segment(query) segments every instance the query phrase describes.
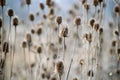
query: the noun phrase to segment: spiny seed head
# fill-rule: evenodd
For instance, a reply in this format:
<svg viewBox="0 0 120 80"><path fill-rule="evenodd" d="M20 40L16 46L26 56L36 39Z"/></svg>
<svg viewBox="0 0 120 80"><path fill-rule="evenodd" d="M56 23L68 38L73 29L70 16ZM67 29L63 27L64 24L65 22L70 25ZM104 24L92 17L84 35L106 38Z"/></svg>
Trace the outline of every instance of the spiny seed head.
<svg viewBox="0 0 120 80"><path fill-rule="evenodd" d="M117 75L120 75L120 70L118 68L116 71Z"/></svg>
<svg viewBox="0 0 120 80"><path fill-rule="evenodd" d="M27 33L29 34L26 34L26 39L28 43L31 43L32 41L31 34Z"/></svg>
<svg viewBox="0 0 120 80"><path fill-rule="evenodd" d="M99 3L102 3L104 1L102 0L98 0Z"/></svg>
<svg viewBox="0 0 120 80"><path fill-rule="evenodd" d="M14 16L14 12L13 9L8 9L7 13L8 11L8 16L10 17Z"/></svg>
<svg viewBox="0 0 120 80"><path fill-rule="evenodd" d="M50 7L51 6L51 2L53 1L50 0L46 0L46 5Z"/></svg>
<svg viewBox="0 0 120 80"><path fill-rule="evenodd" d="M73 78L73 80L79 80L77 78Z"/></svg>
<svg viewBox="0 0 120 80"><path fill-rule="evenodd" d="M68 28L67 27L63 27L61 31L61 37L67 37L68 35Z"/></svg>
<svg viewBox="0 0 120 80"><path fill-rule="evenodd" d="M86 0L81 0L81 3L84 4L86 3Z"/></svg>
<svg viewBox="0 0 120 80"><path fill-rule="evenodd" d="M50 8L49 15L54 15L54 9L52 8Z"/></svg>
<svg viewBox="0 0 120 80"><path fill-rule="evenodd" d="M41 75L42 79L45 79L45 73L42 73Z"/></svg>
<svg viewBox="0 0 120 80"><path fill-rule="evenodd" d="M5 6L6 0L0 0L0 5L1 7Z"/></svg>
<svg viewBox="0 0 120 80"><path fill-rule="evenodd" d="M86 34L86 39L90 44L92 41L92 34L90 33L88 34Z"/></svg>
<svg viewBox="0 0 120 80"><path fill-rule="evenodd" d="M45 8L43 3L40 3L39 5L40 9L44 10L44 8Z"/></svg>
<svg viewBox="0 0 120 80"><path fill-rule="evenodd" d="M58 24L58 25L62 23L62 17L61 16L57 16L56 21Z"/></svg>
<svg viewBox="0 0 120 80"><path fill-rule="evenodd" d="M112 41L112 47L115 47L116 45L116 41L114 41L116 40Z"/></svg>
<svg viewBox="0 0 120 80"><path fill-rule="evenodd" d="M27 46L27 45L26 41L23 41L22 44L22 48L26 48Z"/></svg>
<svg viewBox="0 0 120 80"><path fill-rule="evenodd" d="M31 0L26 0L26 4L29 5L31 4Z"/></svg>
<svg viewBox="0 0 120 80"><path fill-rule="evenodd" d="M35 32L35 30L33 29L31 29L31 33L34 34Z"/></svg>
<svg viewBox="0 0 120 80"><path fill-rule="evenodd" d="M57 80L57 78L55 77L53 77L49 80Z"/></svg>
<svg viewBox="0 0 120 80"><path fill-rule="evenodd" d="M64 72L64 65L62 61L58 61L56 64L56 69L59 75L62 75Z"/></svg>
<svg viewBox="0 0 120 80"><path fill-rule="evenodd" d="M89 70L87 74L90 78L90 76L93 77L94 75L93 70Z"/></svg>
<svg viewBox="0 0 120 80"><path fill-rule="evenodd" d="M3 45L3 51L4 53L8 53L9 51L9 46L8 42L4 42Z"/></svg>
<svg viewBox="0 0 120 80"><path fill-rule="evenodd" d="M98 4L98 0L93 0L93 5L96 7Z"/></svg>
<svg viewBox="0 0 120 80"><path fill-rule="evenodd" d="M42 28L40 27L38 28L36 33L38 34L36 35L40 35L42 32Z"/></svg>
<svg viewBox="0 0 120 80"><path fill-rule="evenodd" d="M76 17L74 22L76 25L80 25L81 24L81 20L78 16L77 19Z"/></svg>
<svg viewBox="0 0 120 80"><path fill-rule="evenodd" d="M46 14L43 14L43 18L46 19L47 19L47 18Z"/></svg>
<svg viewBox="0 0 120 80"><path fill-rule="evenodd" d="M30 21L34 21L34 16L35 15L31 14L29 16Z"/></svg>
<svg viewBox="0 0 120 80"><path fill-rule="evenodd" d="M83 65L84 64L84 60L82 58L80 61L80 65Z"/></svg>
<svg viewBox="0 0 120 80"><path fill-rule="evenodd" d="M40 45L37 49L37 53L41 54L40 53L42 52L42 49Z"/></svg>
<svg viewBox="0 0 120 80"><path fill-rule="evenodd" d="M103 32L103 28L99 28L99 34L101 35Z"/></svg>
<svg viewBox="0 0 120 80"><path fill-rule="evenodd" d="M117 36L119 36L119 32L116 30L115 29L114 34Z"/></svg>
<svg viewBox="0 0 120 80"><path fill-rule="evenodd" d="M118 48L117 51L118 54L120 54L120 48Z"/></svg>
<svg viewBox="0 0 120 80"><path fill-rule="evenodd" d="M89 24L92 28L95 22L95 18L94 20L93 18L89 20Z"/></svg>
<svg viewBox="0 0 120 80"><path fill-rule="evenodd" d="M120 12L120 8L117 4L114 8L114 12L117 13L119 13Z"/></svg>
<svg viewBox="0 0 120 80"><path fill-rule="evenodd" d="M85 2L84 7L86 10L87 12L90 8L90 7L88 3L86 3Z"/></svg>
<svg viewBox="0 0 120 80"><path fill-rule="evenodd" d="M97 32L99 28L99 24L97 23L95 23L93 27Z"/></svg>
<svg viewBox="0 0 120 80"><path fill-rule="evenodd" d="M14 17L13 20L13 25L16 27L19 23L19 22L17 17Z"/></svg>
<svg viewBox="0 0 120 80"><path fill-rule="evenodd" d="M0 29L2 26L2 19L0 17Z"/></svg>

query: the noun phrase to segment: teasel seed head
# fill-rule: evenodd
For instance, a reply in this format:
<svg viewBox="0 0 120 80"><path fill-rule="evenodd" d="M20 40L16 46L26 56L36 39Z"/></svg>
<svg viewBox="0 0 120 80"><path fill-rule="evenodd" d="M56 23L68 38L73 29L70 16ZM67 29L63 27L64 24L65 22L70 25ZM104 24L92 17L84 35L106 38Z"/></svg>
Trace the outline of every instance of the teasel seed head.
<svg viewBox="0 0 120 80"><path fill-rule="evenodd" d="M43 3L40 3L39 6L41 10L44 10L45 7Z"/></svg>
<svg viewBox="0 0 120 80"><path fill-rule="evenodd" d="M26 41L23 41L22 44L22 48L26 48L27 46L27 45Z"/></svg>
<svg viewBox="0 0 120 80"><path fill-rule="evenodd" d="M50 17L50 15L54 15L54 9L52 8L50 8L49 15Z"/></svg>
<svg viewBox="0 0 120 80"><path fill-rule="evenodd" d="M112 47L115 47L116 45L116 41L114 39L112 42Z"/></svg>
<svg viewBox="0 0 120 80"><path fill-rule="evenodd" d="M90 76L93 77L94 75L93 70L89 70L87 74L90 78Z"/></svg>
<svg viewBox="0 0 120 80"><path fill-rule="evenodd" d="M120 8L117 4L114 8L114 12L116 13L120 13Z"/></svg>
<svg viewBox="0 0 120 80"><path fill-rule="evenodd" d="M47 15L45 14L44 13L42 17L44 18L42 19L47 19Z"/></svg>
<svg viewBox="0 0 120 80"><path fill-rule="evenodd" d="M59 26L62 22L62 17L61 16L57 16L56 21L58 24Z"/></svg>
<svg viewBox="0 0 120 80"><path fill-rule="evenodd" d="M31 4L31 0L26 0L26 4L29 5Z"/></svg>
<svg viewBox="0 0 120 80"><path fill-rule="evenodd" d="M99 29L99 24L97 23L95 23L93 27L97 32Z"/></svg>
<svg viewBox="0 0 120 80"><path fill-rule="evenodd" d="M38 36L39 35L42 33L42 29L43 28L39 27L36 32Z"/></svg>
<svg viewBox="0 0 120 80"><path fill-rule="evenodd" d="M64 72L64 65L62 61L58 61L56 64L56 69L57 73L61 76Z"/></svg>
<svg viewBox="0 0 120 80"><path fill-rule="evenodd" d="M34 20L35 19L33 14L30 14L29 16L29 20L33 22Z"/></svg>
<svg viewBox="0 0 120 80"><path fill-rule="evenodd" d="M116 30L115 29L114 34L117 36L119 36L119 32Z"/></svg>
<svg viewBox="0 0 120 80"><path fill-rule="evenodd" d="M118 47L117 52L120 56L120 48L119 49Z"/></svg>
<svg viewBox="0 0 120 80"><path fill-rule="evenodd" d="M81 3L84 5L86 2L86 0L81 0Z"/></svg>
<svg viewBox="0 0 120 80"><path fill-rule="evenodd" d="M9 17L15 16L14 15L14 13L13 9L8 9L7 13Z"/></svg>
<svg viewBox="0 0 120 80"><path fill-rule="evenodd" d="M116 71L117 75L120 75L120 69L117 69Z"/></svg>
<svg viewBox="0 0 120 80"><path fill-rule="evenodd" d="M57 78L55 77L53 77L49 80L57 80Z"/></svg>
<svg viewBox="0 0 120 80"><path fill-rule="evenodd" d="M37 49L37 53L41 54L40 53L42 52L42 47L40 45Z"/></svg>
<svg viewBox="0 0 120 80"><path fill-rule="evenodd" d="M45 79L45 73L42 73L41 76L42 79Z"/></svg>
<svg viewBox="0 0 120 80"><path fill-rule="evenodd" d="M73 80L78 80L78 78L73 78Z"/></svg>
<svg viewBox="0 0 120 80"><path fill-rule="evenodd" d="M1 7L5 6L6 2L6 0L0 0L0 5Z"/></svg>
<svg viewBox="0 0 120 80"><path fill-rule="evenodd" d="M0 29L2 26L2 18L0 18Z"/></svg>
<svg viewBox="0 0 120 80"><path fill-rule="evenodd" d="M95 22L95 18L94 20L93 18L89 20L89 24L92 28Z"/></svg>
<svg viewBox="0 0 120 80"><path fill-rule="evenodd" d="M85 2L84 7L88 13L89 8L90 10L90 6L87 2L86 4Z"/></svg>
<svg viewBox="0 0 120 80"><path fill-rule="evenodd" d="M5 54L9 52L9 43L8 42L4 42L3 45L3 51Z"/></svg>
<svg viewBox="0 0 120 80"><path fill-rule="evenodd" d="M98 0L93 0L93 5L96 7L98 4Z"/></svg>
<svg viewBox="0 0 120 80"><path fill-rule="evenodd" d="M89 33L85 35L87 41L90 43L92 42L92 35L93 34Z"/></svg>
<svg viewBox="0 0 120 80"><path fill-rule="evenodd" d="M19 23L19 22L17 17L14 17L13 20L13 25L16 27Z"/></svg>
<svg viewBox="0 0 120 80"><path fill-rule="evenodd" d="M27 43L29 43L29 45L32 41L31 34L27 33L26 36Z"/></svg>
<svg viewBox="0 0 120 80"><path fill-rule="evenodd" d="M104 1L102 0L98 0L99 3L102 3Z"/></svg>
<svg viewBox="0 0 120 80"><path fill-rule="evenodd" d="M31 33L34 34L35 32L35 30L33 29L31 29Z"/></svg>
<svg viewBox="0 0 120 80"><path fill-rule="evenodd" d="M78 16L77 18L75 18L74 22L77 26L80 25L81 25L81 20Z"/></svg>
<svg viewBox="0 0 120 80"><path fill-rule="evenodd" d="M80 62L81 67L84 63L84 60L82 58L80 61Z"/></svg>
<svg viewBox="0 0 120 80"><path fill-rule="evenodd" d="M68 28L67 27L63 27L60 33L61 37L68 37Z"/></svg>
<svg viewBox="0 0 120 80"><path fill-rule="evenodd" d="M101 35L103 32L103 28L99 28L99 34Z"/></svg>
<svg viewBox="0 0 120 80"><path fill-rule="evenodd" d="M51 6L51 2L53 1L50 0L46 0L46 4L49 8Z"/></svg>

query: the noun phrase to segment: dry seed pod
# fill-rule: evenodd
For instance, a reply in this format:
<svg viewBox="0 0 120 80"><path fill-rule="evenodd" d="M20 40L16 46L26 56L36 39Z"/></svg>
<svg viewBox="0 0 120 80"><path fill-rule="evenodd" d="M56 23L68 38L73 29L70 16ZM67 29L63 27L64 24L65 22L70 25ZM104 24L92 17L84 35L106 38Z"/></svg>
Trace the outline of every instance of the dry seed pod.
<svg viewBox="0 0 120 80"><path fill-rule="evenodd" d="M118 70L120 69L116 70L117 75L120 75L120 70Z"/></svg>
<svg viewBox="0 0 120 80"><path fill-rule="evenodd" d="M89 20L89 24L92 28L95 22L95 18L94 20L93 18Z"/></svg>
<svg viewBox="0 0 120 80"><path fill-rule="evenodd" d="M27 46L27 45L26 41L23 41L22 44L22 48L26 48Z"/></svg>
<svg viewBox="0 0 120 80"><path fill-rule="evenodd" d="M66 27L62 28L61 35L63 37L67 37L68 35L68 29L69 28Z"/></svg>
<svg viewBox="0 0 120 80"><path fill-rule="evenodd" d="M26 39L28 43L31 43L32 41L31 34L28 33L26 36Z"/></svg>
<svg viewBox="0 0 120 80"><path fill-rule="evenodd" d="M89 70L87 74L90 78L90 76L93 77L94 75L93 70Z"/></svg>
<svg viewBox="0 0 120 80"><path fill-rule="evenodd" d="M1 7L5 6L6 0L0 0L0 5Z"/></svg>
<svg viewBox="0 0 120 80"><path fill-rule="evenodd" d="M35 30L33 29L31 29L31 33L34 34L35 32Z"/></svg>
<svg viewBox="0 0 120 80"><path fill-rule="evenodd" d="M51 5L51 0L46 0L46 5L50 7Z"/></svg>
<svg viewBox="0 0 120 80"><path fill-rule="evenodd" d="M117 36L119 36L119 32L116 30L115 29L114 34Z"/></svg>
<svg viewBox="0 0 120 80"><path fill-rule="evenodd" d="M95 23L93 27L97 32L99 28L99 24L97 23Z"/></svg>
<svg viewBox="0 0 120 80"><path fill-rule="evenodd" d="M103 32L103 28L99 28L99 34L101 35Z"/></svg>
<svg viewBox="0 0 120 80"><path fill-rule="evenodd" d="M98 0L99 3L102 3L104 1L102 0Z"/></svg>
<svg viewBox="0 0 120 80"><path fill-rule="evenodd" d="M44 8L45 8L43 3L40 3L39 7L40 5L40 9L44 10Z"/></svg>
<svg viewBox="0 0 120 80"><path fill-rule="evenodd" d="M90 44L92 41L92 34L90 33L86 35L86 39Z"/></svg>
<svg viewBox="0 0 120 80"><path fill-rule="evenodd" d="M2 26L2 19L0 17L0 29Z"/></svg>
<svg viewBox="0 0 120 80"><path fill-rule="evenodd" d="M49 80L57 80L57 78L55 77L53 77Z"/></svg>
<svg viewBox="0 0 120 80"><path fill-rule="evenodd" d="M119 13L120 12L120 8L117 4L114 8L114 12L117 13Z"/></svg>
<svg viewBox="0 0 120 80"><path fill-rule="evenodd" d="M79 80L77 78L73 78L73 80Z"/></svg>
<svg viewBox="0 0 120 80"><path fill-rule="evenodd" d="M56 23L57 21L58 25L62 23L62 18L63 17L59 16L56 18Z"/></svg>
<svg viewBox="0 0 120 80"><path fill-rule="evenodd" d="M84 7L86 10L87 12L90 8L90 7L88 3L86 3L85 2Z"/></svg>
<svg viewBox="0 0 120 80"><path fill-rule="evenodd" d="M36 33L38 34L36 35L40 35L42 33L42 29L40 28L38 28Z"/></svg>
<svg viewBox="0 0 120 80"><path fill-rule="evenodd" d="M84 60L82 58L80 61L80 62L81 67L84 63Z"/></svg>
<svg viewBox="0 0 120 80"><path fill-rule="evenodd" d="M17 17L14 17L13 20L13 25L16 27L17 26L19 22Z"/></svg>
<svg viewBox="0 0 120 80"><path fill-rule="evenodd" d="M76 25L80 25L81 24L81 20L78 16L77 19L76 17L74 22Z"/></svg>
<svg viewBox="0 0 120 80"><path fill-rule="evenodd" d="M86 0L81 0L81 3L84 4L86 3Z"/></svg>
<svg viewBox="0 0 120 80"><path fill-rule="evenodd" d="M31 0L26 0L26 4L29 5L31 4Z"/></svg>
<svg viewBox="0 0 120 80"><path fill-rule="evenodd" d="M118 54L120 54L120 48L118 48L117 51Z"/></svg>
<svg viewBox="0 0 120 80"><path fill-rule="evenodd" d="M7 13L8 11L8 16L10 17L14 16L14 12L13 9L8 9Z"/></svg>
<svg viewBox="0 0 120 80"><path fill-rule="evenodd" d="M115 47L116 45L116 41L112 41L112 47Z"/></svg>
<svg viewBox="0 0 120 80"><path fill-rule="evenodd" d="M42 49L40 45L37 49L37 53L41 54L40 53L42 52Z"/></svg>
<svg viewBox="0 0 120 80"><path fill-rule="evenodd" d="M31 14L29 16L30 21L34 21L34 16L35 15Z"/></svg>
<svg viewBox="0 0 120 80"><path fill-rule="evenodd" d="M9 46L8 42L4 42L3 47L3 51L4 53L8 53L9 51Z"/></svg>
<svg viewBox="0 0 120 80"><path fill-rule="evenodd" d="M45 79L45 73L42 73L41 76L42 79Z"/></svg>
<svg viewBox="0 0 120 80"><path fill-rule="evenodd" d="M49 12L49 15L54 15L54 9L52 7Z"/></svg>
<svg viewBox="0 0 120 80"><path fill-rule="evenodd" d="M64 65L62 61L58 61L56 64L56 70L60 76L61 75L64 73Z"/></svg>
<svg viewBox="0 0 120 80"><path fill-rule="evenodd" d="M47 18L46 14L43 14L43 18L46 19L47 19Z"/></svg>
<svg viewBox="0 0 120 80"><path fill-rule="evenodd" d="M96 7L98 4L98 0L93 0L93 5Z"/></svg>

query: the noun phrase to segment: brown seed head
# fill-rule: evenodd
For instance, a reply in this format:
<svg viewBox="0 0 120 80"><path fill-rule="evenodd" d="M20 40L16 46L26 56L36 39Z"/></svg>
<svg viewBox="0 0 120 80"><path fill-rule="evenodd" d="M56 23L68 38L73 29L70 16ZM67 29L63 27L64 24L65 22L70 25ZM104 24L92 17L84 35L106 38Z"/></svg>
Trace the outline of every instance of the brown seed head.
<svg viewBox="0 0 120 80"><path fill-rule="evenodd" d="M39 8L40 6L40 9L44 10L44 8L45 8L43 3L40 3Z"/></svg>
<svg viewBox="0 0 120 80"><path fill-rule="evenodd" d="M27 45L26 41L23 41L22 44L22 48L26 48L27 46Z"/></svg>
<svg viewBox="0 0 120 80"><path fill-rule="evenodd" d="M116 30L115 29L114 34L117 36L119 36L119 32Z"/></svg>
<svg viewBox="0 0 120 80"><path fill-rule="evenodd" d="M86 2L86 0L81 0L81 3L84 5Z"/></svg>
<svg viewBox="0 0 120 80"><path fill-rule="evenodd" d="M93 19L90 19L89 24L92 28L95 22L95 19L91 18Z"/></svg>
<svg viewBox="0 0 120 80"><path fill-rule="evenodd" d="M102 0L98 0L99 3L102 3L104 1Z"/></svg>
<svg viewBox="0 0 120 80"><path fill-rule="evenodd" d="M29 16L30 21L34 21L34 16L35 15L31 14Z"/></svg>
<svg viewBox="0 0 120 80"><path fill-rule="evenodd" d="M103 28L99 28L99 34L101 35L103 32Z"/></svg>
<svg viewBox="0 0 120 80"><path fill-rule="evenodd" d="M90 8L89 4L87 2L86 4L85 2L84 7L86 9L87 13Z"/></svg>
<svg viewBox="0 0 120 80"><path fill-rule="evenodd" d="M74 19L76 20L74 21L76 25L80 25L81 23L81 19L78 17Z"/></svg>
<svg viewBox="0 0 120 80"><path fill-rule="evenodd" d="M38 34L36 35L40 35L42 32L42 28L40 27L38 28L36 33Z"/></svg>
<svg viewBox="0 0 120 80"><path fill-rule="evenodd" d="M94 29L94 30L98 31L99 27L99 24L97 23L95 23L93 27Z"/></svg>
<svg viewBox="0 0 120 80"><path fill-rule="evenodd" d="M56 64L56 69L60 76L61 75L64 73L64 65L62 61L58 61Z"/></svg>
<svg viewBox="0 0 120 80"><path fill-rule="evenodd" d="M13 9L8 9L8 16L10 17L14 16L14 12Z"/></svg>
<svg viewBox="0 0 120 80"><path fill-rule="evenodd" d="M3 51L5 54L9 52L9 46L8 42L4 42L3 45Z"/></svg>
<svg viewBox="0 0 120 80"><path fill-rule="evenodd" d="M120 7L118 5L114 7L114 12L116 13L120 13Z"/></svg>
<svg viewBox="0 0 120 80"><path fill-rule="evenodd" d="M92 34L90 33L88 34L86 34L86 39L90 44L92 41Z"/></svg>
<svg viewBox="0 0 120 80"><path fill-rule="evenodd" d="M118 54L120 54L120 48L118 48L117 51Z"/></svg>
<svg viewBox="0 0 120 80"><path fill-rule="evenodd" d="M62 28L61 35L63 37L67 37L68 35L68 29L69 28L66 27Z"/></svg>
<svg viewBox="0 0 120 80"><path fill-rule="evenodd" d="M49 8L51 6L51 2L53 1L50 0L46 0L46 4Z"/></svg>
<svg viewBox="0 0 120 80"><path fill-rule="evenodd" d="M40 45L37 49L37 53L41 54L40 53L42 52L42 49Z"/></svg>
<svg viewBox="0 0 120 80"><path fill-rule="evenodd" d="M35 32L35 30L33 29L31 29L31 33L34 34Z"/></svg>
<svg viewBox="0 0 120 80"><path fill-rule="evenodd" d="M2 19L0 17L0 29L2 26Z"/></svg>
<svg viewBox="0 0 120 80"><path fill-rule="evenodd" d="M93 5L96 7L98 4L98 0L93 0Z"/></svg>
<svg viewBox="0 0 120 80"><path fill-rule="evenodd" d="M26 36L26 39L28 43L31 43L32 41L31 34L28 33Z"/></svg>
<svg viewBox="0 0 120 80"><path fill-rule="evenodd" d="M0 5L1 7L5 6L6 0L0 0Z"/></svg>
<svg viewBox="0 0 120 80"><path fill-rule="evenodd" d="M26 4L29 5L31 4L31 0L26 0Z"/></svg>
<svg viewBox="0 0 120 80"><path fill-rule="evenodd" d="M46 19L47 19L47 18L46 14L43 14L43 18Z"/></svg>
<svg viewBox="0 0 120 80"><path fill-rule="evenodd" d="M57 21L58 25L62 23L62 18L63 17L59 16L56 18L56 23Z"/></svg>
<svg viewBox="0 0 120 80"><path fill-rule="evenodd" d="M73 78L73 80L79 80L77 78Z"/></svg>
<svg viewBox="0 0 120 80"><path fill-rule="evenodd" d="M49 15L54 15L54 9L52 8L50 8Z"/></svg>
<svg viewBox="0 0 120 80"><path fill-rule="evenodd" d="M112 41L112 47L115 47L116 45L116 41L114 41L116 40Z"/></svg>
<svg viewBox="0 0 120 80"><path fill-rule="evenodd" d="M89 76L93 77L94 75L93 70L89 70L87 74Z"/></svg>
<svg viewBox="0 0 120 80"><path fill-rule="evenodd" d="M17 17L14 17L13 20L13 25L16 27L19 23L19 22Z"/></svg>

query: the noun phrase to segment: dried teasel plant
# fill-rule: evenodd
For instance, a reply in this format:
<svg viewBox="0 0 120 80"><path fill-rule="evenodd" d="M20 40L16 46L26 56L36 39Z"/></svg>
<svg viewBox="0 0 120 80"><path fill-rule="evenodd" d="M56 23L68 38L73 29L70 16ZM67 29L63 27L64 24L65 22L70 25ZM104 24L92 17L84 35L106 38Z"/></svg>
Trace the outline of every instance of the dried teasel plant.
<svg viewBox="0 0 120 80"><path fill-rule="evenodd" d="M45 7L43 3L40 3L39 6L41 10L44 10Z"/></svg>

